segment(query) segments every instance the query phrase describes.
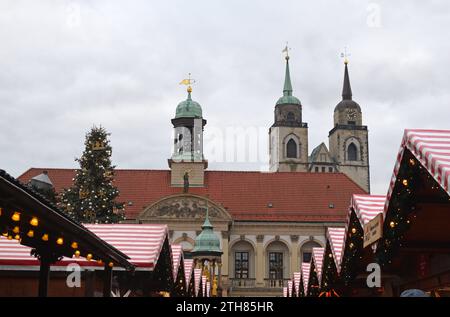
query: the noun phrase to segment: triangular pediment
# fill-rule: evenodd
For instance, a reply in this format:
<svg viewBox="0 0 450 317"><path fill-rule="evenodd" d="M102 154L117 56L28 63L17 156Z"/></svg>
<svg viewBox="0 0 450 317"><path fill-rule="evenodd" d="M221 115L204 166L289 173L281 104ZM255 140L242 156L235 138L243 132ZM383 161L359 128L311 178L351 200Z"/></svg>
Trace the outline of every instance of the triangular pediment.
<svg viewBox="0 0 450 317"><path fill-rule="evenodd" d="M231 216L221 205L207 198L201 196L189 194L179 194L177 195L167 196L152 204L145 208L138 217L138 220L167 219L200 220L204 220L206 215L206 209L208 206L209 218L213 221L231 221Z"/></svg>

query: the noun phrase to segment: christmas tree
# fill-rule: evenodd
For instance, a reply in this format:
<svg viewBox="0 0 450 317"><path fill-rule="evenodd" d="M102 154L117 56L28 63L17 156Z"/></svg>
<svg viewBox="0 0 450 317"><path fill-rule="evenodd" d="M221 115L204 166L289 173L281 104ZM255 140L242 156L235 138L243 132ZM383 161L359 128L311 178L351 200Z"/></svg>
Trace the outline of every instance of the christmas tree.
<svg viewBox="0 0 450 317"><path fill-rule="evenodd" d="M116 223L124 219L124 204L115 201L120 192L113 184L115 166L111 166L111 159L112 149L109 143L108 137L109 135L104 128L94 126L86 136L85 147L82 157L76 160L80 165L80 169L76 171L73 187L63 191L60 201L60 208L75 220L84 223Z"/></svg>

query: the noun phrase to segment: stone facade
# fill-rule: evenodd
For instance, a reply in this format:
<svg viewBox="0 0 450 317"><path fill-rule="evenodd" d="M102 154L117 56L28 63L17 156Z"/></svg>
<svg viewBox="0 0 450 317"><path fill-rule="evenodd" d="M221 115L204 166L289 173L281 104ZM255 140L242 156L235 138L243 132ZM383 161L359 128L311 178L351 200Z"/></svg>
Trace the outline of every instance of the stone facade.
<svg viewBox="0 0 450 317"><path fill-rule="evenodd" d="M269 150L270 154L270 170L273 172L306 172L308 169L308 128L306 127L273 126L270 129L269 135L270 139L270 146ZM296 157L288 157L287 152L287 144L292 139L296 145Z"/></svg>
<svg viewBox="0 0 450 317"><path fill-rule="evenodd" d="M222 284L227 296L280 296L281 288L295 271L299 271L303 258L311 252L312 247L325 246L325 231L327 226L343 226L345 223L321 223L233 221L228 212L218 204L203 197L189 194L180 194L166 197L147 207L135 221L142 223L164 223L169 225L171 243L181 244L187 256L194 246L194 242L204 220L206 203L208 204L210 218L214 228L214 232L221 238L222 260ZM279 272L282 278L274 277L269 270L270 258L271 253L282 254L281 266ZM236 273L236 254L248 254L248 271L244 277Z"/></svg>

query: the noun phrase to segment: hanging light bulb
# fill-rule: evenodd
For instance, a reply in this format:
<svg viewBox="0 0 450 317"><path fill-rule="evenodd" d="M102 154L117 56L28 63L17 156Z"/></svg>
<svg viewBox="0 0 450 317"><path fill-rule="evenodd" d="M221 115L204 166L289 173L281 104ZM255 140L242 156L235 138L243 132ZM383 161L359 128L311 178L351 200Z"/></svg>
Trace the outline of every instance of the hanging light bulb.
<svg viewBox="0 0 450 317"><path fill-rule="evenodd" d="M43 242L44 241L48 241L49 237L48 234L44 234L42 237Z"/></svg>
<svg viewBox="0 0 450 317"><path fill-rule="evenodd" d="M62 245L64 242L63 237L62 239L61 237L57 239L56 242L58 245Z"/></svg>
<svg viewBox="0 0 450 317"><path fill-rule="evenodd" d="M14 226L13 232L17 234L20 232L20 229L17 225L15 228Z"/></svg>
<svg viewBox="0 0 450 317"><path fill-rule="evenodd" d="M14 213L11 218L12 220L17 222L20 221L20 213L18 212L14 212Z"/></svg>
<svg viewBox="0 0 450 317"><path fill-rule="evenodd" d="M14 238L15 240L19 240L20 239L20 235L16 234Z"/></svg>
<svg viewBox="0 0 450 317"><path fill-rule="evenodd" d="M30 220L30 225L34 226L34 227L38 226L39 220L38 222L38 218L34 217Z"/></svg>
<svg viewBox="0 0 450 317"><path fill-rule="evenodd" d="M33 230L29 230L27 234L28 237L33 238L34 236L34 231Z"/></svg>
<svg viewBox="0 0 450 317"><path fill-rule="evenodd" d="M403 183L404 186L408 186L408 180L407 179L403 179L402 183Z"/></svg>
<svg viewBox="0 0 450 317"><path fill-rule="evenodd" d="M87 254L86 258L88 261L92 260L92 254L88 253L90 254Z"/></svg>
<svg viewBox="0 0 450 317"><path fill-rule="evenodd" d="M78 243L76 242L72 242L71 247L74 249L78 249Z"/></svg>
<svg viewBox="0 0 450 317"><path fill-rule="evenodd" d="M80 251L78 250L76 250L74 254L77 259L80 255Z"/></svg>
<svg viewBox="0 0 450 317"><path fill-rule="evenodd" d="M356 232L356 228L352 228L351 231L354 235Z"/></svg>
<svg viewBox="0 0 450 317"><path fill-rule="evenodd" d="M395 227L395 222L393 221L390 222L390 227L393 228Z"/></svg>

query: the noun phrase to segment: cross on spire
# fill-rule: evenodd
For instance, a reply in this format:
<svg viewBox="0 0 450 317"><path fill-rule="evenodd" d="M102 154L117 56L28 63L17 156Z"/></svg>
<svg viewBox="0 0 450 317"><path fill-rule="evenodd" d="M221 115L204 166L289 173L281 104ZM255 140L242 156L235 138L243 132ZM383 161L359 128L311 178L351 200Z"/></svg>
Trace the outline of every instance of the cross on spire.
<svg viewBox="0 0 450 317"><path fill-rule="evenodd" d="M348 64L349 60L348 62L348 57L352 55L349 52L348 54L347 47L348 46L344 46L344 50L345 51L341 52L341 58L344 58L344 63L347 64Z"/></svg>
<svg viewBox="0 0 450 317"><path fill-rule="evenodd" d="M292 48L288 47L288 42L286 42L286 47L281 51L286 54L285 59L288 60L289 58L289 52L291 49Z"/></svg>

